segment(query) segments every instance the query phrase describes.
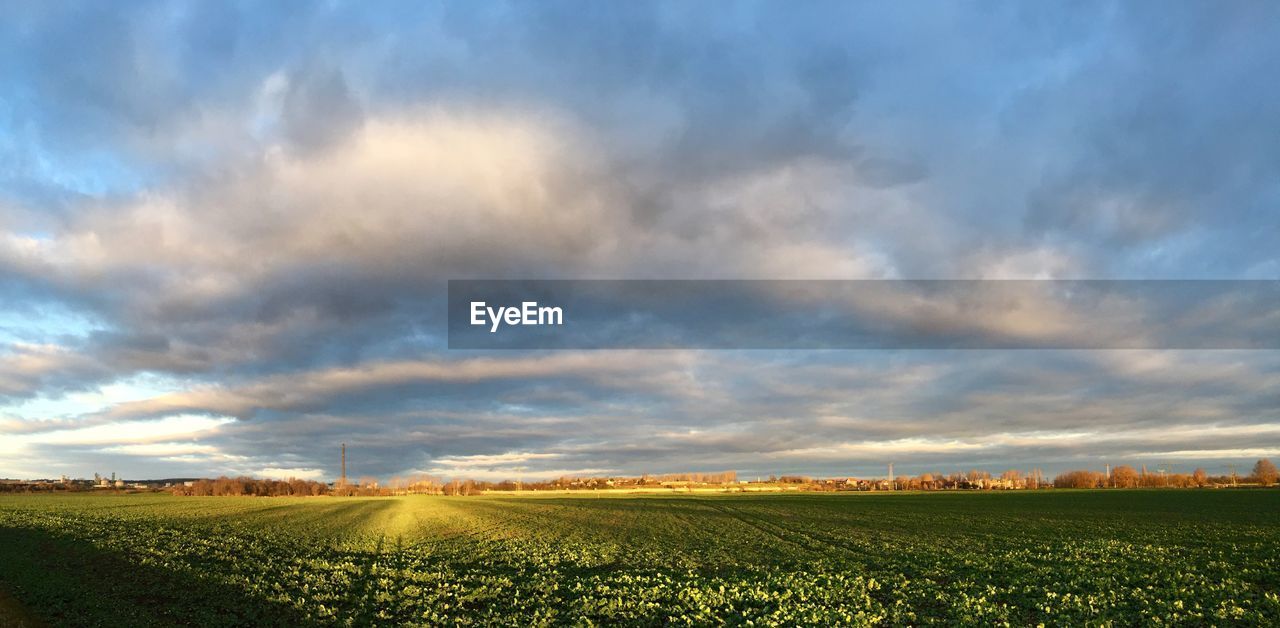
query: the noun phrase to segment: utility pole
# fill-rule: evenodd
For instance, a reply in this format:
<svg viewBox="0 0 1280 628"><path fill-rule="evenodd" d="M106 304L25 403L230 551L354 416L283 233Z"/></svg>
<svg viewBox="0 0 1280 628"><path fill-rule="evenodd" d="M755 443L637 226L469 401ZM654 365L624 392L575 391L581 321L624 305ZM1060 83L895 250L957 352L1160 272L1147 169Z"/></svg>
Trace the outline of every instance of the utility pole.
<svg viewBox="0 0 1280 628"><path fill-rule="evenodd" d="M895 490L895 482L893 470L893 464L891 461L888 466L889 486L890 486L889 490Z"/></svg>
<svg viewBox="0 0 1280 628"><path fill-rule="evenodd" d="M346 477L345 443L342 443L341 448L341 473L340 486L345 486L347 482Z"/></svg>

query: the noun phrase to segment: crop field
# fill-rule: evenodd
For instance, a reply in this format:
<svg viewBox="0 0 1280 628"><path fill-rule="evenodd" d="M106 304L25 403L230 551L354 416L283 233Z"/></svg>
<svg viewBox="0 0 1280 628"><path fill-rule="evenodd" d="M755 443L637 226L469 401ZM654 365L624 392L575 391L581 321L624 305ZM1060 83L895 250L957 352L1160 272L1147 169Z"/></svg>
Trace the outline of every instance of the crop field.
<svg viewBox="0 0 1280 628"><path fill-rule="evenodd" d="M978 624L984 625L1185 624L1280 625L1280 491L1273 490L800 495L313 498L202 498L155 495L0 496L0 588L35 618L54 625L502 624L787 625Z"/></svg>

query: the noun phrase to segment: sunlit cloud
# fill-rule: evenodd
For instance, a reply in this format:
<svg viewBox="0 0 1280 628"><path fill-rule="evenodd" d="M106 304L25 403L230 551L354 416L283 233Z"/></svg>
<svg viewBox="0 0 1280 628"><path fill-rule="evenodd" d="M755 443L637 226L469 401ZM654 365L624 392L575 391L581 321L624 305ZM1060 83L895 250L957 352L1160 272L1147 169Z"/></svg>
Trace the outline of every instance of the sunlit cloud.
<svg viewBox="0 0 1280 628"><path fill-rule="evenodd" d="M11 435L6 437L6 442L19 444L84 445L100 446L105 445L135 445L170 441L180 438L193 438L212 435L219 427L235 421L228 417L213 417L197 415L176 415L149 421L126 421L94 425L89 427L66 429L57 429L45 432Z"/></svg>
<svg viewBox="0 0 1280 628"><path fill-rule="evenodd" d="M293 479L314 480L320 480L324 479L326 475L324 471L320 469L308 468L289 468L269 467L255 470L252 475L256 477L281 480Z"/></svg>

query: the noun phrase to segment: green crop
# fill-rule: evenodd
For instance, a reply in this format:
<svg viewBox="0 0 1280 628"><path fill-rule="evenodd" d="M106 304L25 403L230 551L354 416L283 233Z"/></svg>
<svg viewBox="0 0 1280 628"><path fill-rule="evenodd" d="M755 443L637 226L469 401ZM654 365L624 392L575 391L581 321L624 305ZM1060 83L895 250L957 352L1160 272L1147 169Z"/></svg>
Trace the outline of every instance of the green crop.
<svg viewBox="0 0 1280 628"><path fill-rule="evenodd" d="M543 497L252 498L88 495L0 497L0 584L33 613L55 625L280 625L284 624L571 625L919 625L1280 624L1280 490L948 493L944 494Z"/></svg>

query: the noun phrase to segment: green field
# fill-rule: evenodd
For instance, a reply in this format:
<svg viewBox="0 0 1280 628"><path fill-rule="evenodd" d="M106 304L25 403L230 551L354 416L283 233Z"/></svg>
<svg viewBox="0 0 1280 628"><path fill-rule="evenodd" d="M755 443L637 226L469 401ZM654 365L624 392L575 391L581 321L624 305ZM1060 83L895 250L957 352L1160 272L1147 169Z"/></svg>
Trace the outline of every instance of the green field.
<svg viewBox="0 0 1280 628"><path fill-rule="evenodd" d="M200 498L153 495L0 496L0 586L33 616L54 625L225 624L688 624L944 624L1079 625L1087 623L1280 624L1280 490L1178 490L1005 493L596 497Z"/></svg>

